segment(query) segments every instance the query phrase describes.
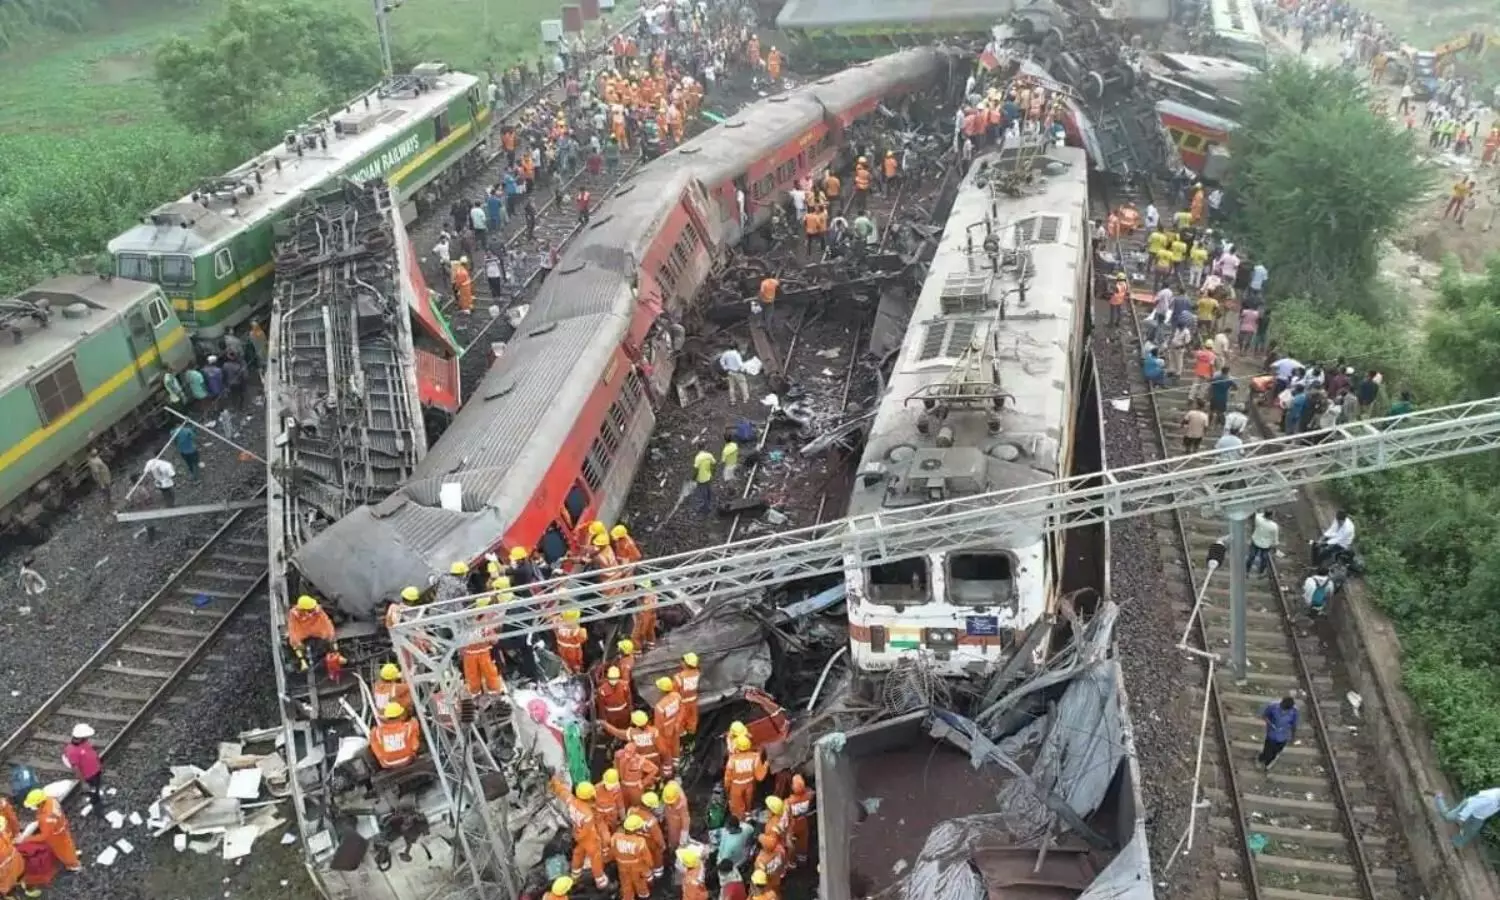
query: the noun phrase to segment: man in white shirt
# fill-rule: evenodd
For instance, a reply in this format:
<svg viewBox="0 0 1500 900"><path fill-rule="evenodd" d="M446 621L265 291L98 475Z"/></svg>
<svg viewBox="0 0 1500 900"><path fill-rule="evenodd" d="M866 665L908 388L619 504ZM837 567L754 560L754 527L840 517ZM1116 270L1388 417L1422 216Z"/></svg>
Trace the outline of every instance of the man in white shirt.
<svg viewBox="0 0 1500 900"><path fill-rule="evenodd" d="M1443 793L1437 793L1434 798L1437 810L1446 820L1460 824L1460 831L1451 838L1454 847L1463 847L1483 830L1486 820L1500 812L1500 786L1480 791L1462 801L1460 805L1450 809L1447 805Z"/></svg>
<svg viewBox="0 0 1500 900"><path fill-rule="evenodd" d="M1156 229L1160 221L1159 210L1152 204L1148 204L1144 212L1144 223L1146 231L1148 234Z"/></svg>
<svg viewBox="0 0 1500 900"><path fill-rule="evenodd" d="M1237 460L1243 457L1243 440L1238 432L1226 430L1213 447L1225 460Z"/></svg>
<svg viewBox="0 0 1500 900"><path fill-rule="evenodd" d="M1271 555L1279 543L1279 526L1274 520L1273 511L1267 510L1255 515L1252 521L1249 552L1246 562L1246 574L1262 574L1270 572Z"/></svg>
<svg viewBox="0 0 1500 900"><path fill-rule="evenodd" d="M744 402L749 402L748 384L744 369L744 361L739 349L731 345L718 356L718 365L725 374L731 406L739 401L735 400L737 392Z"/></svg>
<svg viewBox="0 0 1500 900"><path fill-rule="evenodd" d="M1249 422L1248 417L1244 412L1238 410L1228 411L1225 417L1224 424L1224 428L1227 433L1241 434L1248 425Z"/></svg>
<svg viewBox="0 0 1500 900"><path fill-rule="evenodd" d="M1333 580L1326 568L1319 567L1304 580L1302 591L1305 608L1309 615L1314 616L1323 614L1334 590Z"/></svg>
<svg viewBox="0 0 1500 900"><path fill-rule="evenodd" d="M1312 547L1313 565L1320 565L1340 554L1350 552L1355 535L1355 524L1345 511L1340 510L1336 512L1334 520L1325 530Z"/></svg>
<svg viewBox="0 0 1500 900"><path fill-rule="evenodd" d="M161 495L166 506L171 507L175 506L175 469L169 461L156 457L146 463L144 471L146 477L150 478Z"/></svg>

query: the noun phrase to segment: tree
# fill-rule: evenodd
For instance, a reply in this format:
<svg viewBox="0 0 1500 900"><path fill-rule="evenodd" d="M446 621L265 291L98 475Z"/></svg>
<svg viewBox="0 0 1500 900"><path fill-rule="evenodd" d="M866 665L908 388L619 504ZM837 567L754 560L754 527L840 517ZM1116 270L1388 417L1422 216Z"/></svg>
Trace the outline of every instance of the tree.
<svg viewBox="0 0 1500 900"><path fill-rule="evenodd" d="M1273 274L1271 288L1278 296L1305 295L1326 309L1355 311L1375 321L1381 317L1381 305L1373 299L1380 245L1400 224L1404 214L1431 185L1431 173L1420 165L1410 136L1370 110L1364 85L1344 70L1313 69L1299 60L1275 66L1253 85L1231 143L1231 184L1238 202L1237 227L1257 260L1265 263Z"/></svg>
<svg viewBox="0 0 1500 900"><path fill-rule="evenodd" d="M1428 347L1433 355L1461 376L1466 391L1470 396L1485 397L1500 395L1500 257L1491 257L1483 276L1466 276L1451 265L1445 272L1439 296L1440 307L1428 321Z"/></svg>
<svg viewBox="0 0 1500 900"><path fill-rule="evenodd" d="M231 0L219 16L198 38L173 37L157 51L154 74L168 110L187 127L229 139L234 144L260 145L318 107L340 103L379 80L380 71L377 47L368 29L344 13L306 0Z"/></svg>

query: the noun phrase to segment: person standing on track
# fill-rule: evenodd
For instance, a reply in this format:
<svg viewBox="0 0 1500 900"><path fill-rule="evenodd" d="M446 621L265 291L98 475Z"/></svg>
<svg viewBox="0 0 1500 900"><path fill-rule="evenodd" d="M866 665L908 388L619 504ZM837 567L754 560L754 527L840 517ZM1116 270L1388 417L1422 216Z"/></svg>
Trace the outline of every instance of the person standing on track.
<svg viewBox="0 0 1500 900"><path fill-rule="evenodd" d="M64 761L82 784L86 786L92 803L102 806L103 798L101 789L102 777L102 766L96 748L91 744L91 739L95 734L94 729L86 723L77 723L72 730L70 743L64 748L62 756Z"/></svg>
<svg viewBox="0 0 1500 900"><path fill-rule="evenodd" d="M1294 742L1299 720L1299 713L1294 699L1288 695L1278 702L1268 703L1262 711L1261 717L1265 724L1265 737L1262 749L1257 759L1262 769L1268 771L1288 744Z"/></svg>
<svg viewBox="0 0 1500 900"><path fill-rule="evenodd" d="M190 478L196 482L199 478L198 474L201 464L195 429L191 424L183 422L173 431L173 442L188 471Z"/></svg>

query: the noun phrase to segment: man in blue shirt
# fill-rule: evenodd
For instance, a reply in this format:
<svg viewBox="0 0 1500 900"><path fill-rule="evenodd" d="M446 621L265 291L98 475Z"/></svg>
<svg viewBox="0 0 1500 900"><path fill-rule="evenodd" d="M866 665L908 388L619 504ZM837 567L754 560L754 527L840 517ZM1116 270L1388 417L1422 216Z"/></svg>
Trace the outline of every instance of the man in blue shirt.
<svg viewBox="0 0 1500 900"><path fill-rule="evenodd" d="M1210 424L1222 423L1225 419L1231 393L1236 389L1236 383L1230 375L1230 368L1225 364L1209 382L1209 408Z"/></svg>
<svg viewBox="0 0 1500 900"><path fill-rule="evenodd" d="M1299 719L1299 714L1293 697L1284 697L1280 702L1267 704L1262 713L1262 718L1266 724L1266 732L1263 748L1258 757L1258 761L1263 769L1268 770L1278 757L1286 745L1294 741Z"/></svg>
<svg viewBox="0 0 1500 900"><path fill-rule="evenodd" d="M1151 387L1156 388L1165 387L1166 375L1165 363L1159 356L1155 347L1149 349L1143 361L1143 372L1146 380Z"/></svg>
<svg viewBox="0 0 1500 900"><path fill-rule="evenodd" d="M200 456L194 426L183 422L173 433L174 444L186 467L191 478L197 482L200 465Z"/></svg>

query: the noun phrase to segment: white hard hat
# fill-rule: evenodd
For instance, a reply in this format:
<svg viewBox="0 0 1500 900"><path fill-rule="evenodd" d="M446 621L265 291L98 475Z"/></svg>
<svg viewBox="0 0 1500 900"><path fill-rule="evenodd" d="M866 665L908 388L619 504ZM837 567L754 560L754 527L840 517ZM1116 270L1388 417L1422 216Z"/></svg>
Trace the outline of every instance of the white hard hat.
<svg viewBox="0 0 1500 900"><path fill-rule="evenodd" d="M95 731L92 727L85 723L79 723L74 726L72 730L72 737L75 739L87 739L91 738L95 735Z"/></svg>

